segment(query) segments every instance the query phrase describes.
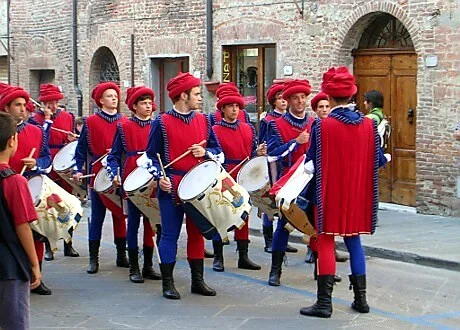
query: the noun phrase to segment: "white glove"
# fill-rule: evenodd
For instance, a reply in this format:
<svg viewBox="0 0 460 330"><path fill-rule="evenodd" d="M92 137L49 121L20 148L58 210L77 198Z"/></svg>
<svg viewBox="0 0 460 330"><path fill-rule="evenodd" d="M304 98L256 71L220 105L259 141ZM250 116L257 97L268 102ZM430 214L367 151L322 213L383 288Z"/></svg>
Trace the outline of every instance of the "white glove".
<svg viewBox="0 0 460 330"><path fill-rule="evenodd" d="M153 164L152 160L145 154L147 153L143 153L136 161L137 166L140 167L147 169L148 168Z"/></svg>
<svg viewBox="0 0 460 330"><path fill-rule="evenodd" d="M313 174L315 171L314 165L312 160L308 161L308 162L304 164L304 171L308 174Z"/></svg>
<svg viewBox="0 0 460 330"><path fill-rule="evenodd" d="M107 165L107 160L108 156L104 156L106 157L102 158L101 163L103 167L106 167Z"/></svg>
<svg viewBox="0 0 460 330"><path fill-rule="evenodd" d="M384 153L385 159L386 157L387 162L390 162L392 158L391 154L386 153L385 155Z"/></svg>

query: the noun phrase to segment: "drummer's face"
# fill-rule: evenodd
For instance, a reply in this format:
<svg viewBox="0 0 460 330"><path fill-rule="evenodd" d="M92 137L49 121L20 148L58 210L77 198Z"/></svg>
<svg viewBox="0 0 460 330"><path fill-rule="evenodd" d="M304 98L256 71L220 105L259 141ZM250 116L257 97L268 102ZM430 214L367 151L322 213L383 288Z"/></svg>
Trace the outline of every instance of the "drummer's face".
<svg viewBox="0 0 460 330"><path fill-rule="evenodd" d="M320 119L323 119L327 117L330 111L330 107L329 102L328 100L323 100L319 101L317 106L316 111L317 114Z"/></svg>
<svg viewBox="0 0 460 330"><path fill-rule="evenodd" d="M240 108L239 104L235 103L233 104L228 104L223 106L222 111L222 115L224 119L228 122L235 122L237 119Z"/></svg>
<svg viewBox="0 0 460 330"><path fill-rule="evenodd" d="M196 110L201 108L202 103L201 88L199 87L195 87L191 89L189 94L187 95L186 104L189 110Z"/></svg>
<svg viewBox="0 0 460 330"><path fill-rule="evenodd" d="M276 97L275 102L275 109L276 109L283 112L286 111L287 105L287 101L282 97L282 93L280 92L279 92Z"/></svg>
<svg viewBox="0 0 460 330"><path fill-rule="evenodd" d="M147 119L151 117L153 110L153 103L151 99L144 99L146 100L138 101L135 105L134 103L133 107L136 112L136 115L142 119Z"/></svg>
<svg viewBox="0 0 460 330"><path fill-rule="evenodd" d="M52 101L49 101L45 103L45 107L49 109L54 113L57 111L58 107L58 101L56 100Z"/></svg>
<svg viewBox="0 0 460 330"><path fill-rule="evenodd" d="M5 108L6 112L11 114L16 120L18 123L25 120L26 118L26 102L24 98L16 98L8 105Z"/></svg>
<svg viewBox="0 0 460 330"><path fill-rule="evenodd" d="M103 108L105 108L113 110L117 109L118 105L118 96L117 92L113 89L109 89L105 90L100 100L101 103Z"/></svg>
<svg viewBox="0 0 460 330"><path fill-rule="evenodd" d="M290 111L292 111L292 113L296 115L300 115L304 113L306 105L307 97L308 96L304 93L297 93L291 96L290 95L288 102L290 107Z"/></svg>

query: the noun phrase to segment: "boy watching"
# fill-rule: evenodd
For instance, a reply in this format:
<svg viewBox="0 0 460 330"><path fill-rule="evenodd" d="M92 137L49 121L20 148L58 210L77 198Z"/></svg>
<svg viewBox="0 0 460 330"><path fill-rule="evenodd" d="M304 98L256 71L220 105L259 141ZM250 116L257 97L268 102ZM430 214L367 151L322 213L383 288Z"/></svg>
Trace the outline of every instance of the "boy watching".
<svg viewBox="0 0 460 330"><path fill-rule="evenodd" d="M33 238L29 223L38 219L27 184L27 180L22 176L14 172L8 164L10 160L16 152L18 143L15 119L9 114L0 112L0 241L0 297L0 329L29 329L29 322L30 306L29 291L39 286L41 280L41 276L38 259L35 250ZM18 207L19 203L23 207Z"/></svg>

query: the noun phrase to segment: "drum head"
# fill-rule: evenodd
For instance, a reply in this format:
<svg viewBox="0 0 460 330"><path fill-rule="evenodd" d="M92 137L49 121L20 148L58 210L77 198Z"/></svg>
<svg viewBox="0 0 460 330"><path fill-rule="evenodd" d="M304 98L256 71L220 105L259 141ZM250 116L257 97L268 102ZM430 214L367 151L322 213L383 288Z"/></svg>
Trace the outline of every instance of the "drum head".
<svg viewBox="0 0 460 330"><path fill-rule="evenodd" d="M54 160L53 161L53 166L54 170L58 172L66 170L74 166L75 163L74 158L78 141L73 141L65 146L60 150L58 152L55 156Z"/></svg>
<svg viewBox="0 0 460 330"><path fill-rule="evenodd" d="M104 192L111 188L112 186L112 181L106 169L102 168L98 173L95 179L94 184L94 188L96 192Z"/></svg>
<svg viewBox="0 0 460 330"><path fill-rule="evenodd" d="M139 167L138 167L129 174L125 181L123 185L123 189L127 192L131 192L136 190L143 186L150 181L153 176L153 175L148 172L149 171L143 168Z"/></svg>
<svg viewBox="0 0 460 330"><path fill-rule="evenodd" d="M242 186L249 192L257 191L265 186L269 181L269 175L268 168L267 157L263 156L259 156L254 158L249 161L243 166L238 174L237 179L238 184Z"/></svg>
<svg viewBox="0 0 460 330"><path fill-rule="evenodd" d="M178 196L181 200L185 201L190 200L194 198L204 192L214 181L220 169L220 165L216 162L212 160L207 160L197 165L193 168L184 176L179 185L178 190Z"/></svg>
<svg viewBox="0 0 460 330"><path fill-rule="evenodd" d="M39 199L43 184L43 178L40 176L34 176L28 180L28 187L35 205L36 201Z"/></svg>

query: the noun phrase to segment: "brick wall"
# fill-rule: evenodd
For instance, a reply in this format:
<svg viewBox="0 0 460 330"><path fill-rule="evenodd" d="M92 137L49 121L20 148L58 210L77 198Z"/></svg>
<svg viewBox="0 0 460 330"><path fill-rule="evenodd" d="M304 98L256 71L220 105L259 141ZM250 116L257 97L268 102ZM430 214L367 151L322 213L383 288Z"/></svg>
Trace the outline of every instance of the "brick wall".
<svg viewBox="0 0 460 330"><path fill-rule="evenodd" d="M382 12L391 14L401 21L409 31L418 57L416 158L417 178L417 210L423 213L460 215L460 202L455 196L457 178L460 174L460 145L452 138L454 125L460 118L460 54L460 10L458 1L450 0L429 1L413 0L351 1L346 0L322 1L306 1L303 18L293 1L259 0L214 0L214 52L214 80L221 80L221 45L276 43L277 77L283 77L283 66L292 65L295 77L307 77L312 84L314 91L318 91L322 73L332 65L353 65L351 50L357 46L362 33L376 13ZM121 81L131 81L131 65L130 54L131 34L135 35L135 53L134 80L136 84L151 84L150 57L171 54L190 55L190 71L200 71L205 78L206 58L206 33L205 0L165 0L149 1L94 0L79 2L78 50L80 83L84 96L84 112L88 112L91 107L89 96L96 79L91 77L93 56L101 46L108 47L115 56L119 69ZM13 63L11 76L14 82L30 87L30 70L55 69L56 83L62 86L71 109L76 109L76 99L72 79L71 1L54 0L42 2L25 0L12 2ZM426 68L425 61L427 55L437 55L439 62L436 67ZM206 110L212 110L213 99L207 97Z"/></svg>

